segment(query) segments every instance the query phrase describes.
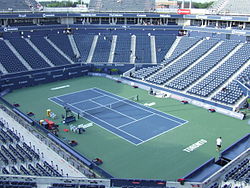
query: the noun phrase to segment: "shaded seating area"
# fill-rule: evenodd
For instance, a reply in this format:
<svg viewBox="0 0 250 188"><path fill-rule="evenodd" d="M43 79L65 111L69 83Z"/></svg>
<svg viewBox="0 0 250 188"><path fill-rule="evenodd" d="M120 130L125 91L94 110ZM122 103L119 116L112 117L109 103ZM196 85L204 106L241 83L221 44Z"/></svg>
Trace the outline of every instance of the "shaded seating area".
<svg viewBox="0 0 250 188"><path fill-rule="evenodd" d="M33 69L39 69L49 67L51 67L28 43L25 39L16 37L18 38L10 38L9 40L14 47L25 60Z"/></svg>
<svg viewBox="0 0 250 188"><path fill-rule="evenodd" d="M131 48L131 35L129 34L117 34L117 38L115 51L114 56L113 62L128 63L130 62Z"/></svg>
<svg viewBox="0 0 250 188"><path fill-rule="evenodd" d="M73 37L74 39L81 56L81 58L80 58L82 62L86 62L91 48L94 37L94 35L92 34L74 34Z"/></svg>
<svg viewBox="0 0 250 188"><path fill-rule="evenodd" d="M68 60L66 59L54 48L43 38L45 37L37 36L33 36L29 39L31 40L33 44L35 44L38 49L55 65L57 66L69 64Z"/></svg>
<svg viewBox="0 0 250 188"><path fill-rule="evenodd" d="M106 35L102 34L104 35L99 35L96 45L92 60L92 62L96 62L107 63L109 59L110 50L111 50L112 39L112 35Z"/></svg>
<svg viewBox="0 0 250 188"><path fill-rule="evenodd" d="M69 57L73 60L75 61L76 59L76 55L74 53L71 45L67 34L57 34L55 35L49 35L48 38L50 40L60 49Z"/></svg>
<svg viewBox="0 0 250 188"><path fill-rule="evenodd" d="M6 70L10 73L15 72L27 71L27 69L21 62L14 54L11 50L5 43L3 40L0 40L0 59L1 63Z"/></svg>
<svg viewBox="0 0 250 188"><path fill-rule="evenodd" d="M135 59L135 63L151 63L151 51L150 36L146 35L141 35L137 34L136 37L136 42Z"/></svg>
<svg viewBox="0 0 250 188"><path fill-rule="evenodd" d="M174 35L155 35L156 54L157 58L157 62L163 62L165 59L165 57L167 53L171 47L174 42L176 38L176 36Z"/></svg>

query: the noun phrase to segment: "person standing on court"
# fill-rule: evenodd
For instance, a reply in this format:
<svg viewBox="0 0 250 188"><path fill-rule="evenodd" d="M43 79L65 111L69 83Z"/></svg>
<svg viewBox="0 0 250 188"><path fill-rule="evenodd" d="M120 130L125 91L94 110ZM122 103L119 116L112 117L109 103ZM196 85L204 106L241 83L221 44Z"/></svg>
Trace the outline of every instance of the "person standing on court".
<svg viewBox="0 0 250 188"><path fill-rule="evenodd" d="M216 139L216 146L217 146L216 150L219 152L220 152L222 144L222 138L220 137Z"/></svg>

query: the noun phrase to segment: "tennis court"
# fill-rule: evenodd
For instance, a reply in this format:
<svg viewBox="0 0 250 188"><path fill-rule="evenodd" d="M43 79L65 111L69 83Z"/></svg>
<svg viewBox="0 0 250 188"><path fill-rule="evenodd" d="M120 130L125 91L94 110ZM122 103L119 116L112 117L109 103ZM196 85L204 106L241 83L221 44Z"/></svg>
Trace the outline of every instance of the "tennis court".
<svg viewBox="0 0 250 188"><path fill-rule="evenodd" d="M121 97L101 89L97 88L88 89L53 97L48 99L63 107L68 106L73 112L78 113L83 117L93 122L103 128L124 139L133 144L138 145L143 143L169 131L186 123L187 121L145 106L135 102L132 100Z"/></svg>

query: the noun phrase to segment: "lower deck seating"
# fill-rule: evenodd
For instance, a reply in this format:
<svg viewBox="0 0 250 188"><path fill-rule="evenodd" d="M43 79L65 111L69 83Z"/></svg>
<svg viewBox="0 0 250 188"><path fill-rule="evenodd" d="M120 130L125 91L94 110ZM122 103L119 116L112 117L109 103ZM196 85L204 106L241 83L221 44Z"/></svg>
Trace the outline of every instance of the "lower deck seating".
<svg viewBox="0 0 250 188"><path fill-rule="evenodd" d="M183 90L199 79L214 67L224 58L240 43L236 41L226 40L228 41L225 41L212 52L203 59L197 64L186 72L175 79L166 85L168 87L173 88L179 90Z"/></svg>
<svg viewBox="0 0 250 188"><path fill-rule="evenodd" d="M46 41L44 37L38 36L33 36L35 37L31 37L30 39L33 43L54 65L58 66L62 65L69 64L68 60L64 57L53 47Z"/></svg>
<svg viewBox="0 0 250 188"><path fill-rule="evenodd" d="M236 52L224 63L216 70L203 80L197 84L189 90L188 89L188 93L194 94L200 96L206 97L210 95L237 71L250 59L250 44L246 43L248 44L242 44L242 47Z"/></svg>
<svg viewBox="0 0 250 188"><path fill-rule="evenodd" d="M33 69L39 69L43 68L50 67L48 63L30 46L25 39L21 38L11 38L9 40L14 47L19 53Z"/></svg>
<svg viewBox="0 0 250 188"><path fill-rule="evenodd" d="M77 59L76 58L74 53L70 42L67 34L58 34L54 35L49 35L48 38L50 40L60 49L69 57L73 60Z"/></svg>
<svg viewBox="0 0 250 188"><path fill-rule="evenodd" d="M156 52L157 62L163 62L165 59L165 57L167 53L171 47L176 38L176 36L174 35L155 35L155 40Z"/></svg>
<svg viewBox="0 0 250 188"><path fill-rule="evenodd" d="M163 62L166 64L167 64L172 61L174 60L182 54L193 46L198 42L202 39L201 38L195 37L190 37L184 36L180 38L179 37L179 41L177 45L172 53L170 57L166 58L165 58Z"/></svg>
<svg viewBox="0 0 250 188"><path fill-rule="evenodd" d="M96 45L92 60L92 62L99 62L106 63L108 62L111 48L112 40L112 35L99 35Z"/></svg>
<svg viewBox="0 0 250 188"><path fill-rule="evenodd" d="M150 36L146 35L136 35L136 41L135 62L138 63L151 63L151 49Z"/></svg>
<svg viewBox="0 0 250 188"><path fill-rule="evenodd" d="M137 79L144 80L146 78L150 75L156 72L162 68L164 66L160 65L156 65L158 66L154 66L140 69L134 72L132 72L130 76Z"/></svg>
<svg viewBox="0 0 250 188"><path fill-rule="evenodd" d="M236 82L233 81L220 91L212 98L213 100L221 102L227 104L234 104L242 97L243 93L243 92ZM237 80L244 81L244 79L250 80L250 66L248 66L237 78Z"/></svg>
<svg viewBox="0 0 250 188"><path fill-rule="evenodd" d="M196 47L190 51L190 52L179 59L174 63L169 66L168 66L151 77L147 78L146 80L153 83L159 84L163 84L167 81L171 79L180 73L191 65L202 56L215 45L218 41L218 40L211 39L209 40L205 40Z"/></svg>
<svg viewBox="0 0 250 188"><path fill-rule="evenodd" d="M74 34L73 36L76 43L76 44L81 56L81 58L80 58L82 62L86 62L91 48L94 37L94 35L92 34Z"/></svg>
<svg viewBox="0 0 250 188"><path fill-rule="evenodd" d="M5 43L3 40L0 40L0 61L3 66L9 73L16 72L27 71L27 69L21 62L13 53L10 49Z"/></svg>
<svg viewBox="0 0 250 188"><path fill-rule="evenodd" d="M117 37L116 46L114 56L113 62L117 63L128 63L130 62L131 48L131 35L129 34L118 34Z"/></svg>

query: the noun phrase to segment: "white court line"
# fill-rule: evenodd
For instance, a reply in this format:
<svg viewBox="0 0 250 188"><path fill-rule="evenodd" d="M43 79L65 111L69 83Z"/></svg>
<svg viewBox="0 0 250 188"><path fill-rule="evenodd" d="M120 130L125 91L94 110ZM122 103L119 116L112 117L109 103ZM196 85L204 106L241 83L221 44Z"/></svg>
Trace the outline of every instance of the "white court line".
<svg viewBox="0 0 250 188"><path fill-rule="evenodd" d="M183 124L183 123L172 119L164 116L160 114L156 114L155 112L149 110L152 110L152 109L151 108L145 107L149 109L144 109L140 106L139 105L141 105L140 103L136 103L134 104L138 104L138 106L136 106L136 105L123 101L129 105L133 106L139 109L143 109L141 110L148 112L152 114L152 113L161 117L165 119L167 119L171 121L175 122L179 124ZM108 96L112 98L116 99L118 99L112 96L107 95L106 93L102 93L104 95ZM155 109L153 109L159 112L163 113L165 112L162 112ZM183 120L186 121L185 123L189 121ZM172 115L167 114L170 116ZM100 93L102 92L98 92ZM123 98L122 96L121 98Z"/></svg>
<svg viewBox="0 0 250 188"><path fill-rule="evenodd" d="M126 134L137 139L141 141L144 141L142 140L141 139L136 137L136 136L131 135L131 134L126 132L122 130L117 129L118 128L113 125L99 118L88 113L83 111L80 109L69 104L71 106L74 108L78 109L78 110L91 116L97 119L98 119L98 120L103 122L118 130L125 133Z"/></svg>
<svg viewBox="0 0 250 188"><path fill-rule="evenodd" d="M96 99L101 98L106 96L102 95L101 96L95 97L93 98L80 101L79 102L71 103L71 105L73 105L84 102L94 99Z"/></svg>
<svg viewBox="0 0 250 188"><path fill-rule="evenodd" d="M88 88L90 89L85 89L74 92L61 95L50 97L51 98L58 97L56 98L69 95L82 92L85 91L91 90L95 92L96 91L92 88Z"/></svg>
<svg viewBox="0 0 250 188"><path fill-rule="evenodd" d="M171 115L161 111L154 108L153 109L145 106L139 103L135 103L139 105L139 106L143 106L142 107L139 107L146 111L149 111L145 109L143 109L146 108L150 110L154 110L159 112L160 113L164 113L168 115L184 121L186 122L190 122L188 121L183 119L175 116L173 115ZM109 93L118 97L118 98L122 98L127 99L124 97L120 96L113 93L110 93L110 92L103 89L101 89L94 87L93 89L99 90L99 93L104 94ZM105 93L101 93L100 91L107 92ZM154 113L152 111L149 112ZM144 107L145 108L141 108L143 107ZM98 92L97 90L96 92ZM112 97L111 95L110 97ZM181 123L180 121L179 123Z"/></svg>
<svg viewBox="0 0 250 188"><path fill-rule="evenodd" d="M155 114L151 114L149 115L144 117L136 120L132 122L128 123L118 127L119 129L126 126L139 121L145 119L154 115Z"/></svg>
<svg viewBox="0 0 250 188"><path fill-rule="evenodd" d="M91 100L91 98L90 101L92 101L92 102L97 104L101 106L102 107L103 107L112 111L120 114L128 118L133 120L134 122L136 119L126 115L127 114L124 114L111 108L109 108L97 102ZM111 105L115 103L116 102L109 104L106 105Z"/></svg>
<svg viewBox="0 0 250 188"><path fill-rule="evenodd" d="M138 144L136 144L125 138L121 136L106 128L95 122L96 125L100 127L113 134L120 138L121 138L126 141L136 146L137 146L141 143L143 142L141 142ZM62 105L54 101L49 98L47 99L54 103L62 107L64 107ZM84 117L82 118L84 118L91 122L94 122L88 118ZM77 113L73 111L74 114L78 114ZM94 116L90 115L91 116L95 118ZM119 128L118 130L120 131ZM74 106L73 108L75 108Z"/></svg>
<svg viewBox="0 0 250 188"><path fill-rule="evenodd" d="M142 144L155 138L164 134L177 128L187 123L182 123L184 124L180 124L172 128L165 131L154 136L149 138L150 139L145 140L142 142L137 145Z"/></svg>
<svg viewBox="0 0 250 188"><path fill-rule="evenodd" d="M56 97L52 97L62 102L62 103L66 103L64 101ZM50 98L49 97L49 99L50 99Z"/></svg>
<svg viewBox="0 0 250 188"><path fill-rule="evenodd" d="M146 112L152 113L149 116L157 115L165 119L167 119L173 122L175 122L179 124L179 125L176 126L155 136L143 141L143 140L140 139L118 128L137 122L138 120L125 124L119 127L115 127L112 125L88 113L89 115L105 123L106 123L116 129L125 133L126 134L131 136L143 142L136 144L134 143L121 136L120 136L113 132L97 124L97 125L114 134L137 146L148 141L157 137L163 134L187 123L188 123L188 121L174 116L172 115L167 114L168 116L177 118L178 119L185 121L185 122L182 123L169 118L164 116L160 114L158 114L149 110L154 110L160 113L165 113L156 109L152 109L148 107L146 107L139 103L135 103L136 105L126 102L124 101L127 100L129 101L129 99L117 95L101 89L95 87L93 88L86 89L89 90L91 90L102 95L98 97L108 96L107 97L115 99L115 100L119 100L123 99L123 102L129 105L133 106ZM83 111L76 107L71 105L74 108L76 108L81 111ZM62 100L57 98L58 97L54 97L61 101L63 102ZM99 107L95 107L91 109L99 108L101 107ZM147 116L141 119L139 120L147 118L148 116ZM82 91L77 91L79 92L84 91L86 90L81 90ZM90 121L92 121L88 119L89 118L85 118L87 119ZM61 106L61 105L55 102L57 104ZM88 110L92 110L90 109L85 110L87 111ZM73 92L73 93L77 93L77 92ZM70 94L65 94L68 95Z"/></svg>

